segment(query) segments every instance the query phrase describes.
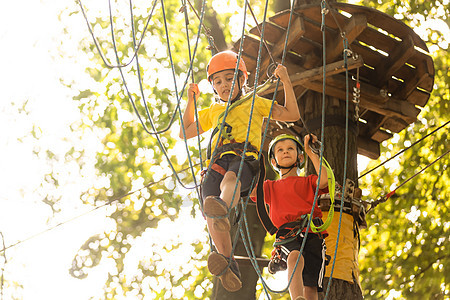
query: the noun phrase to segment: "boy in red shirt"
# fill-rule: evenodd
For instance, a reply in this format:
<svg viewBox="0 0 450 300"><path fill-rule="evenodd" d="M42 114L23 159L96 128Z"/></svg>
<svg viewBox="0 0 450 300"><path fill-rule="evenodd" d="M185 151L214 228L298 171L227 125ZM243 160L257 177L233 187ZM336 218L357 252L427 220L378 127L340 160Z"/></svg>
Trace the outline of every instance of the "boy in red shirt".
<svg viewBox="0 0 450 300"><path fill-rule="evenodd" d="M328 183L326 167L322 166L320 180L317 175L297 176L297 171L303 166L304 158L302 153L303 148L300 142L292 135L283 134L276 137L269 146L269 158L273 168L279 172L281 178L275 181L267 180L263 184L264 200L270 207L270 218L278 230L276 236L278 246L273 250L280 263L287 264L289 278L291 277L298 259L302 242L305 236L306 222L303 221L311 211L317 186L319 186L319 194L328 193ZM318 292L322 291L322 282L325 271L326 249L324 238L325 232L315 234L310 230L300 259L289 288L290 297L295 300L306 299L310 300L318 299ZM319 156L313 152L309 146L310 141L314 142L318 139L313 135L306 135L304 139L304 150L312 162L318 175L320 165ZM313 215L315 226L321 225L322 213L316 201ZM269 265L269 272L276 272L276 267L273 259Z"/></svg>

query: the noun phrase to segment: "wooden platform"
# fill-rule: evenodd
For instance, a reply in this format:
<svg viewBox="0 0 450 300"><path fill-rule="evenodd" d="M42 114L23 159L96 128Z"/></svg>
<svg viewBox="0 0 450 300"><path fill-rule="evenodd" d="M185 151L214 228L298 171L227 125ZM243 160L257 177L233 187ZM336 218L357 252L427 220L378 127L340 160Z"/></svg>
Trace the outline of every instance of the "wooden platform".
<svg viewBox="0 0 450 300"><path fill-rule="evenodd" d="M326 94L345 101L345 69L343 65L343 39L340 32L344 32L354 57L348 59L350 76L350 101L355 82L351 77L356 77L358 67L361 86L358 126L358 153L374 159L379 156L379 143L392 137L392 133L398 133L416 120L421 108L426 105L433 87L435 71L432 59L425 44L413 30L400 21L386 14L371 8L341 3L331 2L331 9L325 17L327 75L326 84ZM322 50L321 11L320 5L304 5L295 10L287 44L288 52L285 63L289 71L299 102L307 89L322 93ZM284 48L286 32L289 20L289 11L285 11L272 16L265 25L264 36L273 57L279 62ZM259 30L256 26L245 36L243 48L243 58L250 73L249 84L253 86L260 40ZM263 46L259 83L267 78L266 71L271 61L266 50ZM299 120L294 126L297 132L301 131L303 125ZM272 98L273 88L261 95ZM283 92L278 92L277 101L283 103ZM238 52L240 41L236 41L233 50Z"/></svg>

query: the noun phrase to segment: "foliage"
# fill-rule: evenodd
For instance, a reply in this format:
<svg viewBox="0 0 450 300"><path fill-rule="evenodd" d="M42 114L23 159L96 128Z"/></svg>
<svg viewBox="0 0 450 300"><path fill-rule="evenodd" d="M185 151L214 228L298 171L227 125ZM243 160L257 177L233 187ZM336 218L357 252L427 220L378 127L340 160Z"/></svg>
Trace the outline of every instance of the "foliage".
<svg viewBox="0 0 450 300"><path fill-rule="evenodd" d="M133 24L137 31L136 36L137 41L144 35L136 60L123 69L123 78L117 68L106 68L89 36L80 43L81 50L92 58L92 66L86 70L95 82L95 88L81 88L79 94L74 98L85 117L85 123L80 129L93 128L102 141L103 147L97 154L96 169L101 180L86 191L82 198L84 202L96 205L111 204L111 229L90 238L82 245L74 259L70 272L74 277L82 279L88 276L89 269L97 266L111 264L105 288L105 298L138 297L149 296L153 299L179 298L183 295L192 299L206 299L211 291L211 277L204 266L208 249L205 230L187 245L174 241L164 246L156 242L148 246L151 251L145 256L139 256L134 271L130 271L129 260L139 248L140 240L152 233L164 219L175 220L182 212L182 205L192 206L193 218L198 201L194 192L183 191L182 185L193 186L192 174L184 169L189 166L185 156L178 154L186 149L177 142L179 118L177 100L181 97L183 86L191 80L187 78L190 58L196 44L199 26L199 21L189 7L189 45L187 41L184 18L179 1L164 1L165 16L158 0L146 32L143 31L153 4L135 1L133 5ZM108 65L124 64L133 59L134 50L130 20L131 10L126 4L113 3L112 10L115 42L117 46L117 59L113 48L108 7L96 7L94 3L83 2L89 20ZM210 55L205 36L201 33L193 68L194 77L197 82L206 77L205 68ZM224 7L222 2L216 1L206 7L206 15L214 14L219 24L228 24L237 11L232 9L216 14L215 10ZM167 258L182 248L190 254L185 263L171 270L167 269ZM231 45L233 26L222 26L227 43ZM196 143L190 143L189 148L190 155L197 158L194 163L198 162L199 151ZM201 106L210 104L212 96L199 99ZM155 135L143 130L144 125L150 132L159 131L160 144ZM180 180L175 180L170 165L172 165ZM195 1L199 15L202 1ZM82 13L77 11L66 14L79 17ZM142 125L136 114L141 115ZM166 158L163 148L168 151ZM257 16L261 10L255 9ZM175 116L175 123L170 122ZM136 63L139 59L139 70ZM169 39L166 34L166 25Z"/></svg>
<svg viewBox="0 0 450 300"><path fill-rule="evenodd" d="M101 139L103 148L98 152L96 166L100 180L83 194L83 201L94 205L111 204L111 229L90 238L82 245L74 260L70 273L79 279L88 276L89 269L101 264L110 265L105 288L105 298L142 297L149 296L153 299L181 298L204 299L210 297L212 281L204 263L208 250L205 232L199 233L189 246L176 241L163 245L154 239L143 247L149 251L144 255L138 251L143 240L147 240L165 219L175 220L185 206L198 207L195 192L187 193L175 179L162 149L155 136L145 132L135 113L131 99L136 103L136 108L150 131L154 131L148 117L144 101L157 131L171 127L160 136L171 163L185 185L193 185L190 171L180 171L188 166L187 160L172 149L186 149L177 142L179 118L176 104L186 78L189 62L183 13L178 12L180 1L168 0L164 2L174 71L170 63L163 16L159 1L138 53L142 80L138 80L138 69L134 62L122 70L131 95L128 95L118 69L109 69L104 66L90 37L80 42L81 50L92 59L92 66L85 71L95 80L95 88L89 87L81 88L78 96L74 98L85 117L81 130L93 129ZM368 215L369 227L363 235L361 254L361 273L363 290L367 299L383 298L394 290L409 299L432 294L438 299L448 293L450 281L443 268L448 262L448 224L446 217L450 197L448 188L444 184L448 178L449 157L445 157L440 162L406 185L386 203L379 206ZM381 160L406 146L448 119L448 49L441 46L445 42L444 33L430 29L428 43L435 45L436 88L426 108L417 122L395 137L396 144L385 143ZM365 178L362 185L374 198L400 183L443 152L448 142L447 131L442 131L420 144L420 150L411 149L401 157L399 164L386 170L378 170ZM449 14L441 1L361 1L365 4L400 18L412 27L434 18L443 18ZM130 61L133 55L133 45L128 5L113 3L113 23L119 58L122 63ZM107 60L112 64L117 64L112 45L107 7L95 8L94 3L86 2L86 11ZM206 14L215 16L224 34L225 41L229 46L240 33L234 22L241 17L238 10L225 10L223 5L235 2L213 1L207 5ZM210 55L205 37L202 33L193 67L196 83L205 77L205 67ZM133 8L133 23L140 39L153 3L135 2ZM184 265L166 269L171 254L178 253L183 245L189 252ZM198 20L189 8L189 40L192 51L198 32ZM195 143L190 143L189 150L196 163L200 154ZM263 3L253 7L258 19L262 21ZM211 100L209 95L198 100L201 106L208 105ZM177 96L172 77L176 73ZM194 1L198 11L202 1ZM173 126L170 121L173 115L177 117ZM68 14L79 17L80 11ZM247 17L247 23L253 26L254 22ZM285 299L285 295L273 299Z"/></svg>
<svg viewBox="0 0 450 300"><path fill-rule="evenodd" d="M448 154L438 162L403 186L385 203L378 206L367 215L368 227L362 235L362 245L360 254L361 272L361 280L366 299L377 299L391 297L398 299L420 299L424 298L441 299L448 298L450 293L449 274L445 267L450 263L449 246L449 235L448 208L450 204L450 191L448 187L450 158ZM417 121L390 141L383 143L382 155L378 161L373 161L367 168L371 168L408 146L450 119L449 107L448 44L444 38L444 33L428 27L426 33L422 37L430 48L435 64L436 73L434 90L425 108L419 116ZM448 150L448 125L407 151L383 168L379 168L361 181L362 188L370 192L369 198L375 199L386 194ZM444 8L442 1L382 1L384 2L363 1L365 5L371 6L395 16L411 26L418 25L426 21L443 18L448 23L448 6Z"/></svg>

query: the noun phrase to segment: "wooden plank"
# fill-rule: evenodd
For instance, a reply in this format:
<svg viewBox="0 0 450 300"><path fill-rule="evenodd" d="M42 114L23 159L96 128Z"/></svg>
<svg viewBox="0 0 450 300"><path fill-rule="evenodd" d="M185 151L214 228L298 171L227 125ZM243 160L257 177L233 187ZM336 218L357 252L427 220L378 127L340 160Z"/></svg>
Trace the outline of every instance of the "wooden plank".
<svg viewBox="0 0 450 300"><path fill-rule="evenodd" d="M411 123L415 121L420 110L410 103L393 98L389 98L386 102L379 100L384 98L379 94L379 89L368 84L361 84L361 90L360 107L391 117L398 117L403 119L409 123ZM333 79L333 84L328 84L325 91L327 95L335 97L342 100L346 99L345 90L341 87L345 86L345 79L339 78L336 80L337 75L332 78L327 78L328 83ZM322 83L319 81L307 81L301 84L305 87L320 93L322 92Z"/></svg>
<svg viewBox="0 0 450 300"><path fill-rule="evenodd" d="M238 264L241 265L245 265L252 266L252 264L249 257L235 255L234 257ZM265 267L267 267L270 260L271 259L263 258L256 258L256 261L258 265L261 270Z"/></svg>
<svg viewBox="0 0 450 300"><path fill-rule="evenodd" d="M387 14L370 7L360 6L339 2L333 2L329 4L336 9L340 9L347 12L351 14L358 14L362 13L366 15L368 22L374 26L383 30L403 40L406 36L411 35L414 41L414 44L427 52L429 51L425 43L409 26Z"/></svg>
<svg viewBox="0 0 450 300"><path fill-rule="evenodd" d="M292 23L290 28L289 35L287 38L286 51L288 51L292 46L300 37L304 35L305 31L303 24L303 22L301 18L296 17L296 18L292 20ZM285 42L287 34L287 30L278 40L274 45L271 50L272 57L275 59L281 56L284 50L285 46ZM261 70L265 71L272 62L269 55L264 57L264 58L261 64Z"/></svg>
<svg viewBox="0 0 450 300"><path fill-rule="evenodd" d="M358 136L357 138L357 142L358 154L363 155L369 158L373 159L377 159L380 155L380 148L379 143L373 140L366 138L367 137Z"/></svg>
<svg viewBox="0 0 450 300"><path fill-rule="evenodd" d="M430 95L430 94L417 89L415 89L408 97L406 100L410 103L413 103L420 106L424 107L427 102L428 102Z"/></svg>
<svg viewBox="0 0 450 300"><path fill-rule="evenodd" d="M274 44L278 41L279 37L285 33L285 29L271 22L267 21L265 25L264 32L265 40L272 44ZM262 31L262 25L260 22L257 27L253 27L250 31L250 33L254 35L259 37L261 36L260 31L261 29Z"/></svg>
<svg viewBox="0 0 450 300"><path fill-rule="evenodd" d="M377 75L377 86L381 86L393 76L400 68L404 66L407 60L413 55L416 50L414 48L414 43L411 37L408 36L408 38L402 41L398 47L394 49L389 53L389 57L386 59L382 65L377 67L376 71Z"/></svg>
<svg viewBox="0 0 450 300"><path fill-rule="evenodd" d="M321 79L323 75L323 67L318 67L304 72L295 74L290 76L293 86L302 85L306 82ZM326 67L326 75L331 76L345 71L344 61L339 61L334 63L328 64ZM362 58L359 58L355 60L352 59L348 61L348 68L353 69L362 66L363 62ZM275 82L265 92L260 94L263 95L273 93L275 88ZM282 88L281 84L278 88Z"/></svg>
<svg viewBox="0 0 450 300"><path fill-rule="evenodd" d="M368 26L358 37L358 40L374 47L381 50L389 53L390 50L395 48L400 42L392 37L383 33L372 27Z"/></svg>
<svg viewBox="0 0 450 300"><path fill-rule="evenodd" d="M363 57L365 65L369 66L372 68L367 67L360 70L360 74L362 77L366 77L368 81L372 83L377 82L377 75L376 71L378 66L382 65L386 57L380 53L371 49L363 45L354 43L351 45L353 52Z"/></svg>
<svg viewBox="0 0 450 300"><path fill-rule="evenodd" d="M406 82L405 82L401 88L398 92L393 95L395 95L402 99L407 99L411 94L411 93L415 92L416 88L420 85L420 82L429 79L430 74L415 74L417 75ZM411 102L418 105L419 105L423 107L426 102L425 103L419 102L420 103ZM412 100L413 101L415 99L410 99L410 101Z"/></svg>
<svg viewBox="0 0 450 300"><path fill-rule="evenodd" d="M382 126L387 129L391 131L391 132L398 133L409 125L410 124L406 122L402 119L394 117L391 117L386 119Z"/></svg>
<svg viewBox="0 0 450 300"><path fill-rule="evenodd" d="M347 38L348 44L351 44L367 26L367 20L365 16L361 14L357 15L354 15L345 26L343 30L345 33L345 37ZM344 47L343 42L343 38L340 34L330 38L328 44L326 54L327 59L327 63L330 62L335 61L338 57L342 57Z"/></svg>
<svg viewBox="0 0 450 300"><path fill-rule="evenodd" d="M398 98L392 97L387 97L380 92L380 89L368 83L361 82L361 99L360 106L389 117L398 117L403 119L409 123L416 121L417 116L421 110L417 108L412 104L406 101L399 100ZM328 79L329 83L337 87L345 86L345 76L341 75L338 75Z"/></svg>
<svg viewBox="0 0 450 300"><path fill-rule="evenodd" d="M392 138L393 135L383 130L378 129L371 137L371 139L379 143L380 143L385 140Z"/></svg>
<svg viewBox="0 0 450 300"><path fill-rule="evenodd" d="M368 123L361 123L359 128L360 132L361 135L366 136L372 138L372 137L379 129L384 122L386 118L385 116L371 111L367 111L365 115L360 117L362 119L366 121Z"/></svg>

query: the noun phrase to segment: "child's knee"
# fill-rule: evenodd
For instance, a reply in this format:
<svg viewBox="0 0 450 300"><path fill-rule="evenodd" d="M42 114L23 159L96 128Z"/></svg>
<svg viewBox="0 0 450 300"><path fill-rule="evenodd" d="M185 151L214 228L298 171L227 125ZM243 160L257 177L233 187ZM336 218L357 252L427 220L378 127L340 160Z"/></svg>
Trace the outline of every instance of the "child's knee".
<svg viewBox="0 0 450 300"><path fill-rule="evenodd" d="M298 250L294 250L290 252L287 258L287 263L292 266L296 264L297 262L297 260L299 260L299 264L303 265L303 256L300 257L300 259L298 258L300 253Z"/></svg>

